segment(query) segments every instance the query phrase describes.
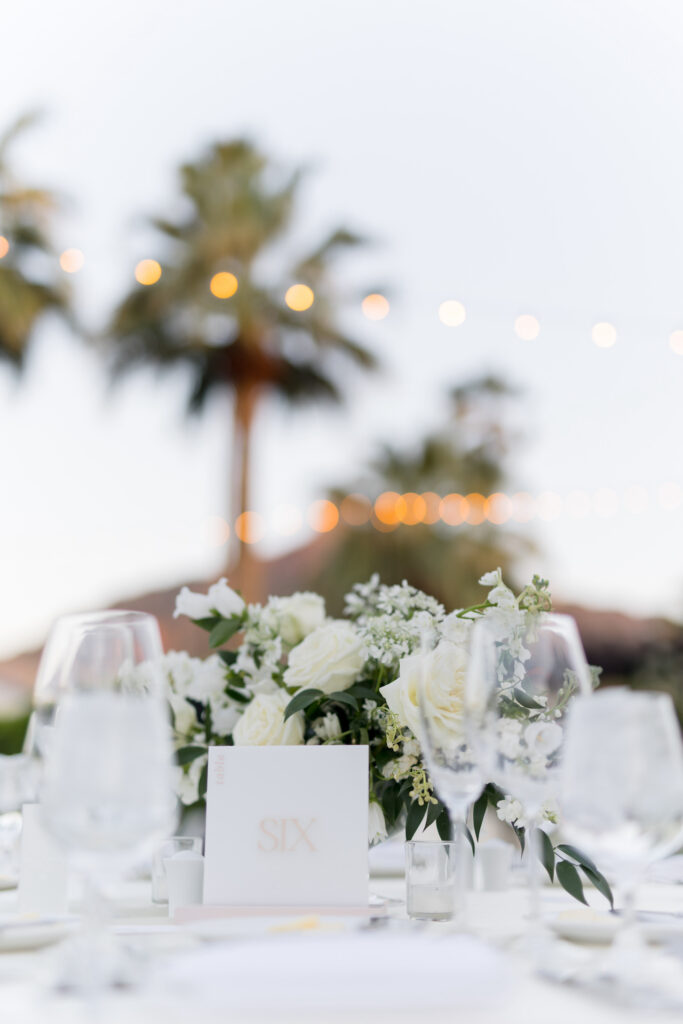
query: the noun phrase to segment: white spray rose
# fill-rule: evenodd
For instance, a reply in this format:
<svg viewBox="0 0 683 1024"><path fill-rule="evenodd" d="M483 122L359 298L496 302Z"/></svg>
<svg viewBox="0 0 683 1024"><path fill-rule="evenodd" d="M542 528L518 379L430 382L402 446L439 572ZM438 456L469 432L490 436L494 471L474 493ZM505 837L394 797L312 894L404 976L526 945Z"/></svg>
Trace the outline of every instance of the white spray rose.
<svg viewBox="0 0 683 1024"><path fill-rule="evenodd" d="M235 726L232 734L235 745L297 745L303 742L305 719L301 711L284 720L284 712L290 699L286 692L280 689L276 692L258 694L247 707Z"/></svg>
<svg viewBox="0 0 683 1024"><path fill-rule="evenodd" d="M324 599L319 595L312 592L298 592L286 597L276 597L269 600L265 613L268 618L272 617L275 627L286 644L293 646L299 643L307 636L324 623L325 619L325 608Z"/></svg>
<svg viewBox="0 0 683 1024"><path fill-rule="evenodd" d="M215 610L220 615L225 618L241 615L245 609L245 603L241 597L228 585L226 578L221 578L219 581L210 587L207 595L211 610Z"/></svg>
<svg viewBox="0 0 683 1024"><path fill-rule="evenodd" d="M387 832L385 819L383 811L380 805L375 801L371 801L368 810L368 840L370 845L376 844L387 838Z"/></svg>
<svg viewBox="0 0 683 1024"><path fill-rule="evenodd" d="M194 620L205 618L211 615L211 606L207 595L202 594L191 591L187 586L183 586L176 598L174 614L174 619L182 615Z"/></svg>
<svg viewBox="0 0 683 1024"><path fill-rule="evenodd" d="M422 687L423 707L436 741L447 749L463 741L463 719L465 676L468 657L463 649L447 641L441 641L435 649L425 654L410 655L400 662L400 674L396 680L382 687L380 691L384 696L391 711L397 715L402 726L408 728L419 738L420 731L419 696Z"/></svg>
<svg viewBox="0 0 683 1024"><path fill-rule="evenodd" d="M556 751L562 743L563 735L562 727L558 723L550 721L540 721L528 725L524 731L524 739L529 753L544 759Z"/></svg>
<svg viewBox="0 0 683 1024"><path fill-rule="evenodd" d="M347 689L356 679L364 664L365 654L362 641L355 628L351 623L340 620L332 620L319 627L292 650L289 656L289 664L284 676L285 685L299 689L317 688L326 694Z"/></svg>

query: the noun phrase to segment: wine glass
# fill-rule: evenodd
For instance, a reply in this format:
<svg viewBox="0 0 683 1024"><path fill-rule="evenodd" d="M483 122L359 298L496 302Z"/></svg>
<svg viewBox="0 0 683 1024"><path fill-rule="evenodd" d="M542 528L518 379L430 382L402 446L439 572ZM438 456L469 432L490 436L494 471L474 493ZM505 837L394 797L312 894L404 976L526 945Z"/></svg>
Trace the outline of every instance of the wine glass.
<svg viewBox="0 0 683 1024"><path fill-rule="evenodd" d="M0 755L0 889L13 887L17 884L19 871L19 844L22 828L22 815L21 811L23 804L35 799L36 780L33 762L24 754Z"/></svg>
<svg viewBox="0 0 683 1024"><path fill-rule="evenodd" d="M635 891L648 866L676 850L683 839L683 746L673 703L668 694L632 691L616 687L596 694L590 701L576 700L568 717L560 793L563 826L568 838L588 853L622 893L623 917L611 954L596 969L603 978L616 977L630 984L642 976L648 960L635 921Z"/></svg>
<svg viewBox="0 0 683 1024"><path fill-rule="evenodd" d="M566 712L572 696L577 692L590 693L592 688L590 673L575 622L570 616L549 613L527 612L511 609L492 612L476 622L472 628L466 690L466 717L469 739L479 760L484 775L517 803L518 811L514 824L526 827L527 858L529 886L530 936L538 935L541 925L538 865L533 853L540 859L539 828L551 804L557 796Z"/></svg>
<svg viewBox="0 0 683 1024"><path fill-rule="evenodd" d="M46 752L41 802L45 827L65 849L72 864L82 873L85 889L85 934L76 945L63 985L85 989L128 981L125 965L111 952L105 927L103 889L150 852L170 832L174 824L176 803L173 790L171 734L160 674L161 643L157 621L151 616L136 612L119 612L105 620L71 622L62 650L62 660L56 677L62 695Z"/></svg>
<svg viewBox="0 0 683 1024"><path fill-rule="evenodd" d="M454 906L455 921L464 929L465 921L469 844L467 833L467 819L470 808L482 791L484 782L476 756L465 735L463 716L465 668L467 659L465 651L449 641L443 639L434 646L436 636L424 632L422 636L418 697L421 749L432 781L439 797L447 808L455 841Z"/></svg>

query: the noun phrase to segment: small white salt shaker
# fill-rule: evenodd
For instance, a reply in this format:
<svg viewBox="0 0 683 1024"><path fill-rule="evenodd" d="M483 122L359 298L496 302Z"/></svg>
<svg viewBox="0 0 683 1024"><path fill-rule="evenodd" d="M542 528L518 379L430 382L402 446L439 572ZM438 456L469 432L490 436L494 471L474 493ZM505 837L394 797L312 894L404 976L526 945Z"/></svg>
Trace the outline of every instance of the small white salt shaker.
<svg viewBox="0 0 683 1024"><path fill-rule="evenodd" d="M22 829L20 855L20 871L18 889L18 908L20 913L45 916L66 914L67 909L68 883L68 872L65 854L43 827L40 804L24 804L22 810Z"/></svg>
<svg viewBox="0 0 683 1024"><path fill-rule="evenodd" d="M492 839L479 845L477 856L477 861L480 867L482 887L485 891L501 891L507 889L509 884L509 874L513 851L510 844L500 839Z"/></svg>
<svg viewBox="0 0 683 1024"><path fill-rule="evenodd" d="M169 916L174 917L176 910L180 907L202 904L203 900L204 859L202 855L192 850L183 850L170 857L164 859L168 891Z"/></svg>

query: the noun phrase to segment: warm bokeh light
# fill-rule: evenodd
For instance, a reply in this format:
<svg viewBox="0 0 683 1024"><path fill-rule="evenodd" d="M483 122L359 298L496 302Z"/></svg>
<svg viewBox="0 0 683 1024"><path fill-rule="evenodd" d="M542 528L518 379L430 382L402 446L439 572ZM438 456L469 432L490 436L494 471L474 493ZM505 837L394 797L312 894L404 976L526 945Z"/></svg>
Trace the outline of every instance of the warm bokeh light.
<svg viewBox="0 0 683 1024"><path fill-rule="evenodd" d="M230 527L223 517L217 516L209 516L205 522L205 532L208 544L212 547L221 547L226 544L230 536Z"/></svg>
<svg viewBox="0 0 683 1024"><path fill-rule="evenodd" d="M465 518L468 524L473 525L479 525L484 522L485 517L486 503L485 497L481 494L475 492L467 495L465 499L468 507Z"/></svg>
<svg viewBox="0 0 683 1024"><path fill-rule="evenodd" d="M238 516L236 520L234 529L237 536L243 543L249 544L256 543L263 538L265 531L265 523L263 518L259 513L252 511L245 511Z"/></svg>
<svg viewBox="0 0 683 1024"><path fill-rule="evenodd" d="M238 280L236 276L229 272L219 272L212 277L210 283L210 291L216 298L223 299L227 299L233 296L238 290Z"/></svg>
<svg viewBox="0 0 683 1024"><path fill-rule="evenodd" d="M279 505L274 509L271 519L271 524L274 531L283 536L291 536L295 534L302 528L303 522L303 517L300 510L292 505Z"/></svg>
<svg viewBox="0 0 683 1024"><path fill-rule="evenodd" d="M135 269L135 277L139 284L149 286L158 282L162 275L162 269L160 265L156 260L150 259L144 259L138 263Z"/></svg>
<svg viewBox="0 0 683 1024"><path fill-rule="evenodd" d="M547 522L551 522L559 518L562 512L562 500L559 495L551 491L545 491L538 495L536 512L538 517L542 520Z"/></svg>
<svg viewBox="0 0 683 1024"><path fill-rule="evenodd" d="M397 492L387 491L379 495L374 504L374 513L377 520L381 523L388 526L395 526L400 522L405 512L405 502L401 496Z"/></svg>
<svg viewBox="0 0 683 1024"><path fill-rule="evenodd" d="M683 355L683 330L676 330L671 333L669 340L669 345L673 352L679 355Z"/></svg>
<svg viewBox="0 0 683 1024"><path fill-rule="evenodd" d="M584 491L578 490L574 490L569 493L566 502L566 509L569 515L575 518L581 519L589 516L592 508L592 504L590 496Z"/></svg>
<svg viewBox="0 0 683 1024"><path fill-rule="evenodd" d="M486 499L484 511L486 519L495 525L501 525L509 520L512 514L513 506L511 499L504 493L497 492L492 494Z"/></svg>
<svg viewBox="0 0 683 1024"><path fill-rule="evenodd" d="M402 495L404 507L401 511L400 521L406 525L416 525L424 521L424 517L426 513L426 503L421 495L414 492L408 492Z"/></svg>
<svg viewBox="0 0 683 1024"><path fill-rule="evenodd" d="M306 284L298 283L289 287L285 295L285 302L290 309L299 312L305 311L311 307L315 298L313 290Z"/></svg>
<svg viewBox="0 0 683 1024"><path fill-rule="evenodd" d="M602 518L610 518L616 515L619 507L619 499L616 491L610 488L600 488L595 492L593 500L596 515Z"/></svg>
<svg viewBox="0 0 683 1024"><path fill-rule="evenodd" d="M458 301L454 300L447 300L440 304L438 313L440 321L445 325L454 327L462 325L466 318L466 311L464 305Z"/></svg>
<svg viewBox="0 0 683 1024"><path fill-rule="evenodd" d="M658 490L658 496L660 504L665 511L671 511L678 508L683 500L683 492L681 488L677 483L667 482L662 485Z"/></svg>
<svg viewBox="0 0 683 1024"><path fill-rule="evenodd" d="M383 295L376 293L372 293L364 298L362 302L362 311L367 318L374 321L378 321L383 319L389 314L389 302Z"/></svg>
<svg viewBox="0 0 683 1024"><path fill-rule="evenodd" d="M627 488L624 497L624 503L627 510L634 514L642 514L648 510L650 502L648 491L643 487L639 485L633 485Z"/></svg>
<svg viewBox="0 0 683 1024"><path fill-rule="evenodd" d="M513 509L512 518L519 523L528 523L536 516L536 503L532 495L527 492L519 492L512 496Z"/></svg>
<svg viewBox="0 0 683 1024"><path fill-rule="evenodd" d="M519 339L526 341L531 341L536 339L540 332L540 324L538 320L535 316L528 314L524 314L517 317L514 324L514 330Z"/></svg>
<svg viewBox="0 0 683 1024"><path fill-rule="evenodd" d="M449 525L454 526L462 524L465 520L469 511L469 505L466 499L461 495L456 493L452 493L445 496L440 503L440 515L442 520Z"/></svg>
<svg viewBox="0 0 683 1024"><path fill-rule="evenodd" d="M81 250L75 248L71 248L62 252L59 258L59 263L62 270L67 273L76 273L84 266L84 256Z"/></svg>
<svg viewBox="0 0 683 1024"><path fill-rule="evenodd" d="M4 236L0 235L0 259L4 258L7 254L9 252L10 246L8 239Z"/></svg>
<svg viewBox="0 0 683 1024"><path fill-rule="evenodd" d="M615 327L611 324L607 322L601 322L594 325L592 332L592 340L598 347L605 348L611 347L616 343L617 337L617 333Z"/></svg>
<svg viewBox="0 0 683 1024"><path fill-rule="evenodd" d="M441 514L440 508L441 504L441 496L435 492L425 492L421 495L425 503L425 513L423 518L424 524L432 525L439 521Z"/></svg>
<svg viewBox="0 0 683 1024"><path fill-rule="evenodd" d="M312 503L308 512L308 519L310 524L316 532L324 533L329 532L337 526L339 522L339 511L334 503L326 499L321 499Z"/></svg>
<svg viewBox="0 0 683 1024"><path fill-rule="evenodd" d="M372 514L372 504L366 496L358 493L351 493L343 498L339 506L341 518L347 525L354 526L361 526L368 523Z"/></svg>

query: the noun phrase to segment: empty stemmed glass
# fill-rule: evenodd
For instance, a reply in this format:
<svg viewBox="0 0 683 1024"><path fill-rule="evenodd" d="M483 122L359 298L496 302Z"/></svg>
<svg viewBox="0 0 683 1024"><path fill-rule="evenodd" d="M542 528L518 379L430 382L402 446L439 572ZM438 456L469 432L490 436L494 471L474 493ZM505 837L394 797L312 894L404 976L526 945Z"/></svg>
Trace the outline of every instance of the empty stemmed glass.
<svg viewBox="0 0 683 1024"><path fill-rule="evenodd" d="M23 804L35 799L36 778L33 763L30 758L22 754L0 755L0 889L13 887L17 884L19 871L19 845L22 829L22 815L21 811Z"/></svg>
<svg viewBox="0 0 683 1024"><path fill-rule="evenodd" d="M557 795L566 714L570 699L576 692L591 693L591 678L575 622L570 616L513 610L493 613L478 620L472 628L466 690L466 717L469 738L486 777L517 802L518 812L512 823L526 827L530 910L530 940L534 942L541 925L538 862L532 853L540 854L539 827L547 815L552 815L552 803Z"/></svg>
<svg viewBox="0 0 683 1024"><path fill-rule="evenodd" d="M127 982L126 968L107 940L102 889L154 849L154 845L168 834L174 825L176 804L172 784L172 751L168 714L160 676L161 642L157 622L151 615L123 611L103 621L73 623L58 674L62 695L46 752L41 801L45 827L65 849L72 864L81 872L85 887L85 934L76 942L63 984L80 989Z"/></svg>
<svg viewBox="0 0 683 1024"><path fill-rule="evenodd" d="M421 750L437 794L448 810L455 844L454 903L454 920L463 929L466 924L466 895L469 855L467 821L469 810L481 792L484 782L475 753L466 738L463 718L465 675L467 655L463 648L443 638L435 645L436 637L424 631L421 644L418 701Z"/></svg>
<svg viewBox="0 0 683 1024"><path fill-rule="evenodd" d="M632 987L642 982L650 965L635 922L635 890L649 865L675 851L683 840L683 746L673 703L667 694L635 692L617 688L597 693L588 701L576 700L568 717L560 793L563 827L569 839L587 852L615 885L623 907L623 920L611 952L603 961L595 964L594 980L616 978Z"/></svg>

